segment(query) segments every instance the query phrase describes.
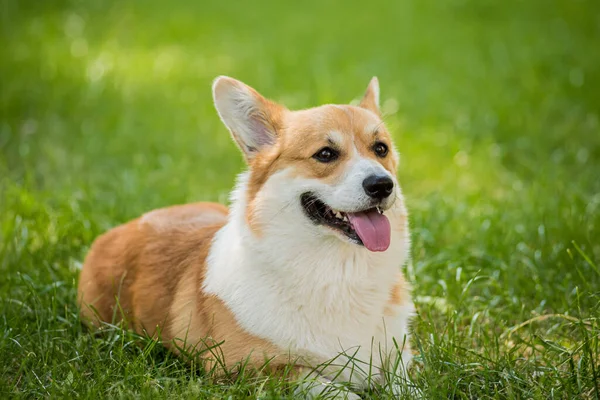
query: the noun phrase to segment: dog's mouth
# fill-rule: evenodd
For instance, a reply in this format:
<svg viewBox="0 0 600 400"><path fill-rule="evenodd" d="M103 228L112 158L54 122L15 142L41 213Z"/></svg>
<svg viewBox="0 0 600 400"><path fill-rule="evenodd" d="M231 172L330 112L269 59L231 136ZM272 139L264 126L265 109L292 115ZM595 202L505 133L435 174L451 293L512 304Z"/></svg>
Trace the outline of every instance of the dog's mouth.
<svg viewBox="0 0 600 400"><path fill-rule="evenodd" d="M371 251L385 251L389 246L391 239L391 227L388 219L379 207L365 209L365 210L353 212L346 212L335 210L323 202L314 194L309 192L302 195L300 200L303 208L307 216L316 224L325 226L346 236L351 242L364 246Z"/></svg>

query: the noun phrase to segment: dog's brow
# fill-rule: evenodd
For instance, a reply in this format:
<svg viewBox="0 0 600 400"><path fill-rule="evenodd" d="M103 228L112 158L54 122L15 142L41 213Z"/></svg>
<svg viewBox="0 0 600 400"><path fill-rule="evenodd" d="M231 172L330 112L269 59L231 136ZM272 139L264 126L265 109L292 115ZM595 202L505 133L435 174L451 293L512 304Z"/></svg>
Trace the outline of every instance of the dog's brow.
<svg viewBox="0 0 600 400"><path fill-rule="evenodd" d="M380 126L382 126L384 122L382 121L371 128L371 134L375 139L379 134L380 133L379 130Z"/></svg>
<svg viewBox="0 0 600 400"><path fill-rule="evenodd" d="M328 143L333 146L340 146L342 143L343 139L342 135L338 132L337 131L333 131L328 133L327 138Z"/></svg>

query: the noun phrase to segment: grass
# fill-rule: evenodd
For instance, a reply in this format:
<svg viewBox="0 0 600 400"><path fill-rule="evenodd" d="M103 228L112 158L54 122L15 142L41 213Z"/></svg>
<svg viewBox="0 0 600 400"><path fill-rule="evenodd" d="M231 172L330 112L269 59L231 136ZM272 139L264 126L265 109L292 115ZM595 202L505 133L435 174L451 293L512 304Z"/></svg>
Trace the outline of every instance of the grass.
<svg viewBox="0 0 600 400"><path fill-rule="evenodd" d="M329 1L251 3L66 0L43 2L3 0L1 6L0 93L0 389L1 397L144 398L291 398L291 392L277 380L245 377L221 381L188 367L154 343L115 328L108 336L97 337L81 328L75 302L78 271L92 239L105 230L155 207L198 200L226 201L236 173L243 169L242 160L211 105L210 82L219 73L234 76L293 108L353 100L361 95L372 75L379 75L386 118L403 157L399 174L411 213L413 259L405 270L413 285L419 315L414 319L415 381L429 398L585 398L600 399L600 68L600 8L595 0L504 0L411 0L391 2ZM386 397L374 391L367 398Z"/></svg>

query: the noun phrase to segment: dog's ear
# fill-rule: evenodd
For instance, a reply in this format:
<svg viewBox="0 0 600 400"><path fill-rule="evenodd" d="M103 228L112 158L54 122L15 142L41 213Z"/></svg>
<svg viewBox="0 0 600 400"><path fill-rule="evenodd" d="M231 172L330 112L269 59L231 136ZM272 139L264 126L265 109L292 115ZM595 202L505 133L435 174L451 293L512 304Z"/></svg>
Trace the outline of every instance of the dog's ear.
<svg viewBox="0 0 600 400"><path fill-rule="evenodd" d="M285 108L265 98L252 88L239 81L229 77L221 76L215 79L213 83L213 97L215 106L221 119L244 154L246 161L250 162L261 149L275 144L278 135L278 131L281 127L281 121Z"/></svg>
<svg viewBox="0 0 600 400"><path fill-rule="evenodd" d="M380 94L378 78L377 77L373 77L370 82L364 95L359 105L361 107L369 110L374 112L375 114L380 115L379 100Z"/></svg>

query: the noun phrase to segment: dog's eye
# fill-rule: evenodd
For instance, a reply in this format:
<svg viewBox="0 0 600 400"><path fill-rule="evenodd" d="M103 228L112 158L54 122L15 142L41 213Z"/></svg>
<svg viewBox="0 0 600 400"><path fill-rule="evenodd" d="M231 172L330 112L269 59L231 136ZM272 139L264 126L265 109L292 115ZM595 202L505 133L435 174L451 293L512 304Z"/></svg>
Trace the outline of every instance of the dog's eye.
<svg viewBox="0 0 600 400"><path fill-rule="evenodd" d="M381 142L378 142L373 145L373 150L379 158L380 157L385 157L388 153L389 150L387 145Z"/></svg>
<svg viewBox="0 0 600 400"><path fill-rule="evenodd" d="M330 147L324 147L318 151L313 155L313 159L314 158L320 162L326 163L331 162L335 160L339 157L339 153L335 150Z"/></svg>

